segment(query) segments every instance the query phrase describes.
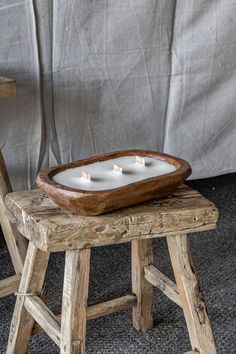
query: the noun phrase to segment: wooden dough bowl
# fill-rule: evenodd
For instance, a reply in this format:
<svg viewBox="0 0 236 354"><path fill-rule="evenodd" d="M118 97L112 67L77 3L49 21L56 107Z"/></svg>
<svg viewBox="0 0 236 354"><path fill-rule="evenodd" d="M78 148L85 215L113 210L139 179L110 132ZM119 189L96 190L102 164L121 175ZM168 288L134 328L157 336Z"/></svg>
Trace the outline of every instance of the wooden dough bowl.
<svg viewBox="0 0 236 354"><path fill-rule="evenodd" d="M53 201L62 208L70 211L76 214L85 215L99 215L117 209L129 206L156 198L161 198L175 191L191 173L191 167L187 162L179 158L158 152L143 150L124 150L122 151L114 152L84 159L78 161L55 167L40 172L37 178L37 184L46 194L50 196ZM172 172L158 176L144 179L124 186L112 189L95 191L89 191L67 187L59 184L53 180L53 176L67 169L88 165L99 161L103 161L124 156L132 156L149 157L168 162L175 166L176 170Z"/></svg>

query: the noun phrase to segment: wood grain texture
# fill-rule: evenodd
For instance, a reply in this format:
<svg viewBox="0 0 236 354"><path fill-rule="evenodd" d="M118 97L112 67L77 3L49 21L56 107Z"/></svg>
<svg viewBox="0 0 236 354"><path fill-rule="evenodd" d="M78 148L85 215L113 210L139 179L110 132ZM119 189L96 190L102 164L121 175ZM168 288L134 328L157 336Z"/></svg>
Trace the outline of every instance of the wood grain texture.
<svg viewBox="0 0 236 354"><path fill-rule="evenodd" d="M163 197L173 192L191 173L191 167L187 162L176 157L157 152L146 150L125 150L114 152L81 160L64 165L51 168L45 171L40 172L37 178L37 185L47 194L61 207L74 213L81 215L97 215L101 214L149 200L155 197ZM175 166L176 171L163 175L142 180L138 182L132 183L122 187L101 191L86 191L67 187L54 182L52 178L54 175L67 169L76 167L83 166L97 162L125 156L137 156L150 157L165 161Z"/></svg>
<svg viewBox="0 0 236 354"><path fill-rule="evenodd" d="M165 199L148 202L135 206L115 211L108 214L97 216L78 216L66 211L60 209L49 197L39 190L12 193L7 196L6 200L6 204L8 208L8 216L11 221L16 223L21 233L27 238L32 240L40 249L45 250L57 251L68 249L83 248L120 243L128 242L134 239L140 239L162 237L185 232L188 233L208 230L216 228L216 223L218 219L218 211L214 204L205 198L197 191L193 190L188 187L183 185L171 195Z"/></svg>
<svg viewBox="0 0 236 354"><path fill-rule="evenodd" d="M152 327L152 284L158 284L162 290L183 307L191 342L193 353L206 354L216 354L215 347L210 325L193 266L185 232L194 232L215 228L218 217L218 212L215 206L199 193L185 186L182 186L170 196L162 200L158 200L97 217L77 216L62 210L47 196L38 190L33 191L10 193L6 200L9 219L15 222L22 233L31 240L20 287L24 291L35 291L42 288L42 283L45 275L49 253L35 250L37 246L47 250L66 250L66 259L63 292L63 299L61 323L61 334L59 328L60 318L53 315L47 307L39 300L37 304L29 299L25 301L18 295L12 325L7 354L25 354L33 322L33 318L25 311L24 304L60 346L61 354L85 354L86 320L119 310L129 305L133 307L133 322L136 329L144 331ZM133 293L132 298L124 297L93 306L87 309L87 301L89 281L90 253L90 247L132 241L132 283ZM177 284L178 292L174 283L153 267L152 244L152 237L166 237ZM40 264L39 253L44 259ZM74 249L85 247L80 250ZM20 346L21 352L17 351Z"/></svg>
<svg viewBox="0 0 236 354"><path fill-rule="evenodd" d="M193 351L197 351L201 354L216 354L216 349L212 332L205 305L197 278L195 272L187 239L187 235L183 234L184 235L172 236L167 237L168 247L175 276L187 326Z"/></svg>
<svg viewBox="0 0 236 354"><path fill-rule="evenodd" d="M127 309L136 305L137 301L136 296L132 294L130 294L114 299L110 300L90 306L87 309L87 320L92 320L98 318L102 316L111 314L120 311ZM40 333L44 331L40 326L39 324L35 323L32 334L34 335ZM58 324L61 320L61 315L57 315L56 318Z"/></svg>
<svg viewBox="0 0 236 354"><path fill-rule="evenodd" d="M1 226L6 242L11 258L13 266L17 275L1 281L0 284L0 297L9 295L17 290L19 284L20 278L20 274L22 271L28 243L26 239L20 234L16 226L10 223L6 216L5 198L8 193L12 192L11 186L4 159L0 149L0 222ZM0 98L4 98L10 96L14 96L16 93L16 88L15 81L13 80L2 77L0 77Z"/></svg>
<svg viewBox="0 0 236 354"><path fill-rule="evenodd" d="M3 77L0 76L0 99L16 95L16 84L14 80Z"/></svg>
<svg viewBox="0 0 236 354"><path fill-rule="evenodd" d="M153 263L153 249L152 240L133 240L131 243L132 272L132 291L136 296L137 300L137 304L133 308L133 325L137 330L146 331L153 327L152 307L153 301L153 286L145 278L144 271L144 267Z"/></svg>
<svg viewBox="0 0 236 354"><path fill-rule="evenodd" d="M19 284L20 284L21 274L17 274L7 278L0 281L0 298L3 297L10 295L14 293L18 290Z"/></svg>
<svg viewBox="0 0 236 354"><path fill-rule="evenodd" d="M25 296L18 295L16 301L15 307L11 324L9 337L7 349L6 354L26 354L28 350L28 345L34 321L32 317L24 307ZM28 293L41 292L43 285L48 262L49 256L49 252L43 252L39 250L30 242L29 245L25 262L23 270L22 277L19 288L19 293L25 294Z"/></svg>
<svg viewBox="0 0 236 354"><path fill-rule="evenodd" d="M136 305L137 301L136 296L131 294L130 294L115 299L104 302L90 306L88 307L87 312L87 320L90 320L98 318L102 316L106 315L123 310L127 309Z"/></svg>
<svg viewBox="0 0 236 354"><path fill-rule="evenodd" d="M66 255L64 279L63 292L61 326L61 341L60 354L84 354L85 352L86 333L87 311L87 302L89 281L90 261L90 249L80 250L72 250L66 251Z"/></svg>
<svg viewBox="0 0 236 354"><path fill-rule="evenodd" d="M11 224L7 218L6 213L5 198L8 193L12 192L12 190L5 164L2 154L0 149L0 222L2 229L13 264L16 273L22 273L23 265L27 249L27 245L28 243L26 239L21 235L15 225Z"/></svg>
<svg viewBox="0 0 236 354"><path fill-rule="evenodd" d="M144 267L145 279L154 286L160 289L168 298L174 302L179 306L182 307L177 287L175 283L174 283L167 277L155 267L153 265L149 265Z"/></svg>
<svg viewBox="0 0 236 354"><path fill-rule="evenodd" d="M60 321L52 312L41 299L37 296L26 296L24 305L26 309L35 320L40 326L55 343L59 346L60 346L60 337L61 333L60 328Z"/></svg>

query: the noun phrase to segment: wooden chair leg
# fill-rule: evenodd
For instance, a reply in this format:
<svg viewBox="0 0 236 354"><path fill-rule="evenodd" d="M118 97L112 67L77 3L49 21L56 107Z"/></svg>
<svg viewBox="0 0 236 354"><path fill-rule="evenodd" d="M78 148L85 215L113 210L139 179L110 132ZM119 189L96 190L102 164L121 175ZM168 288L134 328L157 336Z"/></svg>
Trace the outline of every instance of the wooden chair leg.
<svg viewBox="0 0 236 354"><path fill-rule="evenodd" d="M153 286L145 279L144 274L144 267L153 263L153 249L152 240L148 239L149 240L134 240L131 242L132 264L132 292L136 295L137 299L137 305L133 309L133 325L137 330L146 331L153 327L152 307L153 297Z"/></svg>
<svg viewBox="0 0 236 354"><path fill-rule="evenodd" d="M84 354L86 341L87 302L89 282L90 260L90 249L85 249L81 250L70 250L66 251L65 269L63 291L62 306L61 329L61 354Z"/></svg>
<svg viewBox="0 0 236 354"><path fill-rule="evenodd" d="M13 316L10 331L7 350L6 354L23 354L27 353L28 345L34 321L30 314L27 311L24 306L24 302L27 295L25 294L30 294L27 296L33 296L34 293L40 293L42 290L46 273L49 256L50 252L44 252L36 248L32 242L30 242L27 253L17 297Z"/></svg>
<svg viewBox="0 0 236 354"><path fill-rule="evenodd" d="M167 237L167 241L172 264L181 301L188 330L193 351L199 352L201 354L216 354L216 349L212 332L204 301L201 292L200 287L195 272L188 243L187 234L172 236Z"/></svg>
<svg viewBox="0 0 236 354"><path fill-rule="evenodd" d="M2 229L13 264L16 273L22 273L24 261L27 249L28 243L27 239L22 236L17 229L15 225L11 224L8 220L5 214L6 210L5 205L5 198L8 193L12 192L11 184L10 183L5 164L2 154L0 149L0 222Z"/></svg>

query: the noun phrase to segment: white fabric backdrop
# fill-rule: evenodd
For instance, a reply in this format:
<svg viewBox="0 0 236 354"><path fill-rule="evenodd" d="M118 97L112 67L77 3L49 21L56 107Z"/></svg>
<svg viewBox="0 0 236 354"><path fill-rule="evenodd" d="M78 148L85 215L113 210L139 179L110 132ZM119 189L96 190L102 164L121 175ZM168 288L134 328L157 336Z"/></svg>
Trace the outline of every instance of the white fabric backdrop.
<svg viewBox="0 0 236 354"><path fill-rule="evenodd" d="M0 142L14 188L19 189L32 187L39 169L53 165L112 150L127 148L144 148L164 151L187 159L192 165L194 178L211 176L236 171L236 39L236 2L230 0L38 0L0 0L0 74L17 80L17 97L0 101Z"/></svg>

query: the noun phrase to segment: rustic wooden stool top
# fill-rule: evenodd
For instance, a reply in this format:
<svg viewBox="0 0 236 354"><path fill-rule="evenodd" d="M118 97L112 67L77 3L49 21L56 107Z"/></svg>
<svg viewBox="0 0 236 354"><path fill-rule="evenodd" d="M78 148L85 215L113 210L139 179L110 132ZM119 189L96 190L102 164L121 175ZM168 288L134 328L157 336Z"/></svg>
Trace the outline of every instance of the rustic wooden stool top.
<svg viewBox="0 0 236 354"><path fill-rule="evenodd" d="M12 193L8 195L6 201L9 219L16 224L21 233L30 241L18 294L11 327L7 353L22 354L27 353L28 343L35 320L60 347L61 353L85 353L86 320L94 318L129 307L133 307L133 324L137 330L147 330L152 328L152 297L153 285L162 290L166 296L183 308L192 347L192 353L209 354L215 354L216 350L210 324L191 258L187 237L188 233L215 229L218 216L217 208L197 191L183 185L172 195L162 200L153 201L99 216L77 216L61 209L46 195L39 190ZM132 284L133 294L92 306L87 308L87 300L89 279L90 249L97 246L114 244L131 242L132 248ZM55 316L38 296L42 289L50 252L65 251L66 256L61 317ZM157 269L153 266L152 239L158 237L166 237L171 260L177 284L175 284Z"/></svg>

